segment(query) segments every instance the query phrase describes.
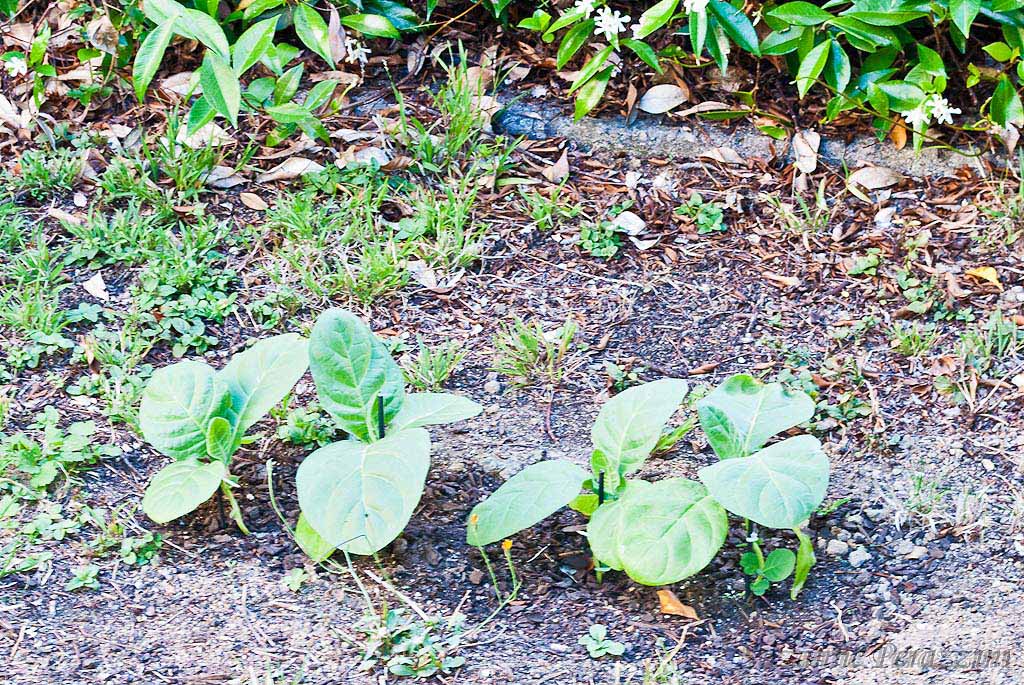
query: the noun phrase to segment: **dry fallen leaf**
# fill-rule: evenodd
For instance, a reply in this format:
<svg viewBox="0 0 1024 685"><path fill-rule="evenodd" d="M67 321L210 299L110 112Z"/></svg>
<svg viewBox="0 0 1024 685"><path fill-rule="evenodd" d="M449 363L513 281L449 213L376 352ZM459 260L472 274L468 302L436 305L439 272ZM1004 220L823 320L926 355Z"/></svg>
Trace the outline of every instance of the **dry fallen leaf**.
<svg viewBox="0 0 1024 685"><path fill-rule="evenodd" d="M438 294L446 294L452 291L464 275L465 271L459 270L447 278L439 280L436 272L426 262L418 260L407 262L407 269L415 281L428 290Z"/></svg>
<svg viewBox="0 0 1024 685"><path fill-rule="evenodd" d="M564 149L559 159L553 164L541 171L544 178L553 183L560 183L569 177L570 170L567 155L567 150Z"/></svg>
<svg viewBox="0 0 1024 685"><path fill-rule="evenodd" d="M701 153L700 157L711 159L725 164L736 165L743 165L747 163L742 158L734 149L727 147L715 147Z"/></svg>
<svg viewBox="0 0 1024 685"><path fill-rule="evenodd" d="M690 606L682 603L672 590L663 589L657 591L661 613L680 616L698 621L699 617L694 609Z"/></svg>
<svg viewBox="0 0 1024 685"><path fill-rule="evenodd" d="M110 296L106 289L106 286L101 274L97 273L82 284L83 289L88 293L94 297L105 302L110 301Z"/></svg>
<svg viewBox="0 0 1024 685"><path fill-rule="evenodd" d="M820 141L820 136L817 132L809 131L800 131L795 134L793 138L794 162L798 170L806 174L813 172L817 166Z"/></svg>
<svg viewBox="0 0 1024 685"><path fill-rule="evenodd" d="M1002 292L1003 286L999 277L998 273L994 267L988 266L981 266L970 269L965 272L965 276L970 276L977 279L988 282L994 285Z"/></svg>
<svg viewBox="0 0 1024 685"><path fill-rule="evenodd" d="M232 167L224 165L217 165L208 173L204 181L207 186L217 189L227 189L245 183L245 179L240 176Z"/></svg>
<svg viewBox="0 0 1024 685"><path fill-rule="evenodd" d="M258 211L266 211L269 207L268 203L259 196L250 192L243 192L238 196L243 205L251 209Z"/></svg>
<svg viewBox="0 0 1024 685"><path fill-rule="evenodd" d="M674 116L686 116L699 113L711 111L724 111L732 109L729 105L723 102L715 101L704 101L684 110L676 113Z"/></svg>
<svg viewBox="0 0 1024 685"><path fill-rule="evenodd" d="M873 166L869 166L858 169L849 175L847 182L848 185L856 185L868 190L875 190L889 187L894 185L904 178L900 173L886 167Z"/></svg>
<svg viewBox="0 0 1024 685"><path fill-rule="evenodd" d="M612 222L615 227L630 236L637 236L645 229L646 223L643 219L633 212L628 210L620 213Z"/></svg>
<svg viewBox="0 0 1024 685"><path fill-rule="evenodd" d="M767 272L763 272L763 276L767 279L779 285L787 287L798 287L801 283L801 279L794 277L781 275L765 271Z"/></svg>
<svg viewBox="0 0 1024 685"><path fill-rule="evenodd" d="M316 162L307 158L296 156L286 160L264 173L257 176L257 182L264 183L280 180L288 180L296 178L303 175L321 172L325 168Z"/></svg>
<svg viewBox="0 0 1024 685"><path fill-rule="evenodd" d="M659 84L646 91L639 101L638 108L645 112L653 114L660 114L670 111L685 102L687 96L680 87L674 84Z"/></svg>

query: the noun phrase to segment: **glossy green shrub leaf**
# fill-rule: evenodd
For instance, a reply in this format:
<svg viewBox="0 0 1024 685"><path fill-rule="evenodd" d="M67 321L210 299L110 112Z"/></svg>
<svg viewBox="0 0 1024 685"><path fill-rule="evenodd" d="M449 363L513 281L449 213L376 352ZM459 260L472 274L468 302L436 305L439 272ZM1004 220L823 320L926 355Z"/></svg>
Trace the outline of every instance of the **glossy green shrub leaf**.
<svg viewBox="0 0 1024 685"><path fill-rule="evenodd" d="M586 20L576 25L565 34L559 46L556 56L556 68L561 69L571 60L592 35L595 25L595 20Z"/></svg>
<svg viewBox="0 0 1024 685"><path fill-rule="evenodd" d="M203 90L203 97L208 101L212 108L230 121L233 126L237 126L241 100L240 84L236 75L227 62L216 53L208 50L204 58L200 71L200 80Z"/></svg>
<svg viewBox="0 0 1024 685"><path fill-rule="evenodd" d="M632 34L635 39L640 40L648 36L668 23L674 15L679 4L679 0L662 0L646 10L640 17L637 23L637 27Z"/></svg>
<svg viewBox="0 0 1024 685"><path fill-rule="evenodd" d="M132 74L134 90L138 101L142 102L146 91L160 66L166 50L175 32L175 19L168 19L148 35L139 47L134 60Z"/></svg>
<svg viewBox="0 0 1024 685"><path fill-rule="evenodd" d="M467 543L474 546L483 546L503 539L532 526L571 502L578 494L588 475L584 469L570 462L562 460L552 460L537 463L526 467L507 481L485 500L473 508L467 526Z"/></svg>
<svg viewBox="0 0 1024 685"><path fill-rule="evenodd" d="M813 85L818 77L822 72L828 60L831 47L833 41L829 39L820 43L810 50L802 59L797 73L796 80L799 95L802 99Z"/></svg>
<svg viewBox="0 0 1024 685"><path fill-rule="evenodd" d="M182 15L176 22L176 31L185 37L197 40L216 54L225 63L230 57L230 48L224 32L219 25L209 14L193 9L182 9Z"/></svg>
<svg viewBox="0 0 1024 685"><path fill-rule="evenodd" d="M625 571L632 579L646 585L662 585L676 582L697 573L711 561L725 541L728 525L726 513L701 484L681 478L673 478L653 483L631 480L618 501L606 503L595 511L588 526L587 535L594 557L612 568Z"/></svg>
<svg viewBox="0 0 1024 685"><path fill-rule="evenodd" d="M401 369L367 325L350 312L335 308L327 310L318 317L309 341L310 367L321 404L343 430L364 441L374 440L377 436L377 421L376 404L378 397L383 398L385 424L389 424L401 409L404 397L404 378Z"/></svg>
<svg viewBox="0 0 1024 685"><path fill-rule="evenodd" d="M802 26L816 26L831 20L833 15L817 6L805 1L788 2L773 8L767 12L768 16L782 21L789 25Z"/></svg>
<svg viewBox="0 0 1024 685"><path fill-rule="evenodd" d="M731 377L697 404L698 416L710 444L721 460L745 456L762 447L772 436L809 420L814 414L815 403L806 393L791 392L779 383L765 384L746 374L739 374Z"/></svg>
<svg viewBox="0 0 1024 685"><path fill-rule="evenodd" d="M613 46L607 46L596 53L586 62L577 75L570 88L569 92L571 93L577 90L584 85L597 74L604 66L613 51Z"/></svg>
<svg viewBox="0 0 1024 685"><path fill-rule="evenodd" d="M227 468L221 460L205 463L190 459L171 463L154 475L146 489L142 502L142 507L147 516L157 523L163 524L193 511L206 501L216 492L227 472Z"/></svg>
<svg viewBox="0 0 1024 685"><path fill-rule="evenodd" d="M793 529L798 538L799 542L796 558L794 578L790 593L790 599L795 600L804 586L808 577L810 570L816 563L816 559L813 544L809 536L798 527Z"/></svg>
<svg viewBox="0 0 1024 685"><path fill-rule="evenodd" d="M623 46L628 48L636 54L644 62L660 74L663 70L658 60L657 54L652 47L643 41L631 39L624 39L620 42Z"/></svg>
<svg viewBox="0 0 1024 685"><path fill-rule="evenodd" d="M710 0L708 8L724 31L739 47L756 56L760 56L760 51L757 33L749 19L743 12L724 0Z"/></svg>
<svg viewBox="0 0 1024 685"><path fill-rule="evenodd" d="M232 66L236 75L241 76L260 60L272 45L278 21L277 16L259 22L248 28L238 39L232 47Z"/></svg>
<svg viewBox="0 0 1024 685"><path fill-rule="evenodd" d="M297 92L300 85L304 69L304 65L300 63L284 72L277 80L273 89L272 98L275 106L280 106L291 104L290 102Z"/></svg>
<svg viewBox="0 0 1024 685"><path fill-rule="evenodd" d="M831 40L828 61L825 71L825 78L827 83L837 92L841 93L845 92L850 81L852 72L851 63L849 57L839 42Z"/></svg>
<svg viewBox="0 0 1024 685"><path fill-rule="evenodd" d="M247 20L254 19L269 10L285 5L285 0L255 0L245 7L243 14L243 18Z"/></svg>
<svg viewBox="0 0 1024 685"><path fill-rule="evenodd" d="M344 25L366 35L396 39L402 36L396 27L384 16L372 14L353 14L341 17L340 21Z"/></svg>
<svg viewBox="0 0 1024 685"><path fill-rule="evenodd" d="M293 11L293 19L296 33L302 42L326 61L329 65L334 66L334 61L330 51L328 26L316 9L306 3L299 3Z"/></svg>
<svg viewBox="0 0 1024 685"><path fill-rule="evenodd" d="M235 355L218 375L230 390L233 408L238 417L235 428L235 445L250 427L262 418L287 395L305 372L308 364L308 342L298 334L288 333L261 340L246 350Z"/></svg>
<svg viewBox="0 0 1024 685"><path fill-rule="evenodd" d="M385 547L402 532L420 499L429 467L430 439L425 429L417 428L393 434L369 444L352 440L337 442L317 450L308 456L299 467L296 478L299 503L304 516L326 544L356 554L371 554Z"/></svg>
<svg viewBox="0 0 1024 685"><path fill-rule="evenodd" d="M1000 78L991 99L990 112L993 121L1000 126L1006 127L1008 123L1019 125L1024 123L1024 108L1020 97L1008 76L1004 74Z"/></svg>
<svg viewBox="0 0 1024 685"><path fill-rule="evenodd" d="M816 438L805 435L784 440L746 457L724 460L700 470L699 477L714 498L730 512L765 526L775 528L793 528L807 519L824 499L829 479L829 461Z"/></svg>
<svg viewBox="0 0 1024 685"><path fill-rule="evenodd" d="M193 361L184 361L156 370L143 392L139 416L141 430L146 441L161 453L178 460L205 458L207 454L207 427L214 417L232 418L230 390L224 382L216 377L215 371L206 364Z"/></svg>
<svg viewBox="0 0 1024 685"><path fill-rule="evenodd" d="M388 426L388 430L395 432L411 428L452 423L476 416L482 411L481 405L463 396L447 393L414 393L405 397L401 408Z"/></svg>
<svg viewBox="0 0 1024 685"><path fill-rule="evenodd" d="M597 106L602 98L610 79L614 67L607 67L588 80L578 92L574 102L574 120L579 121Z"/></svg>
<svg viewBox="0 0 1024 685"><path fill-rule="evenodd" d="M688 383L679 379L662 379L630 388L614 396L603 405L595 421L591 434L594 450L591 463L595 476L604 470L606 488L610 491L616 490L624 476L637 470L657 444L665 425L678 408L688 391Z"/></svg>
<svg viewBox="0 0 1024 685"><path fill-rule="evenodd" d="M216 113L205 98L201 96L194 101L187 117L187 131L188 135L193 135L209 123L214 120Z"/></svg>

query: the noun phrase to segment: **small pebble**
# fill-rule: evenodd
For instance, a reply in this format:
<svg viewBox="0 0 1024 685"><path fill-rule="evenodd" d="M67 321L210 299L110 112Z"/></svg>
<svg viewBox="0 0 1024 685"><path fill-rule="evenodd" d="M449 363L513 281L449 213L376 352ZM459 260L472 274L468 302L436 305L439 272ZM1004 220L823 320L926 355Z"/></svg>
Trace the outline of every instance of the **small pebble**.
<svg viewBox="0 0 1024 685"><path fill-rule="evenodd" d="M834 556L845 556L849 551L849 546L845 541L834 539L828 542L826 549L827 554Z"/></svg>
<svg viewBox="0 0 1024 685"><path fill-rule="evenodd" d="M850 552L848 559L851 566L855 568L858 568L871 559L871 555L861 547Z"/></svg>

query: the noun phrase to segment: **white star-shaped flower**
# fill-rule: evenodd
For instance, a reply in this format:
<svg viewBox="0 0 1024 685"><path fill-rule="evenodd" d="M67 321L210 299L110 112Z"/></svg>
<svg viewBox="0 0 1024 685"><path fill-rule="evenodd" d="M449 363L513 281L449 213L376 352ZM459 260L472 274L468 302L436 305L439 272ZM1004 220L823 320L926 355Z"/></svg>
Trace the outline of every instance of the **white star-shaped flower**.
<svg viewBox="0 0 1024 685"><path fill-rule="evenodd" d="M930 112L937 122L941 124L953 124L952 115L962 113L959 108L950 107L950 104L947 99L937 94L932 94L927 102Z"/></svg>
<svg viewBox="0 0 1024 685"><path fill-rule="evenodd" d="M5 67L8 74L13 77L17 77L27 74L28 70L28 66L26 60L21 57L15 56L5 60Z"/></svg>
<svg viewBox="0 0 1024 685"><path fill-rule="evenodd" d="M352 64L366 64L370 51L361 41L351 38L345 38L345 45L346 51L345 62Z"/></svg>
<svg viewBox="0 0 1024 685"><path fill-rule="evenodd" d="M709 0L684 0L684 8L687 13L703 14L706 10Z"/></svg>
<svg viewBox="0 0 1024 685"><path fill-rule="evenodd" d="M595 0L577 0L573 8L573 13L582 13L583 16L589 18L593 13L595 9Z"/></svg>
<svg viewBox="0 0 1024 685"><path fill-rule="evenodd" d="M916 130L918 130L926 128L931 118L925 103L923 103L912 110L903 113L906 123Z"/></svg>
<svg viewBox="0 0 1024 685"><path fill-rule="evenodd" d="M621 14L617 11L606 6L599 9L595 20L596 28L596 33L602 34L610 41L616 40L619 34L625 30L630 20L630 16Z"/></svg>

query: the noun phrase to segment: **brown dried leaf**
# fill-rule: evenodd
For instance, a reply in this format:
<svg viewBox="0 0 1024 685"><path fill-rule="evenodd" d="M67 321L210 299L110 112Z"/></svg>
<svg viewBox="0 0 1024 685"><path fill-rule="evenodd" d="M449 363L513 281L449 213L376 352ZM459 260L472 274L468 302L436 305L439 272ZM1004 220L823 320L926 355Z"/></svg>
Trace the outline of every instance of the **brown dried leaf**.
<svg viewBox="0 0 1024 685"><path fill-rule="evenodd" d="M692 607L681 602L672 590L663 589L657 591L661 613L671 615L681 616L693 620L699 620L699 616Z"/></svg>
<svg viewBox="0 0 1024 685"><path fill-rule="evenodd" d="M559 159L554 163L541 171L544 178L553 183L560 183L569 177L570 170L567 155L567 150L563 150Z"/></svg>
<svg viewBox="0 0 1024 685"><path fill-rule="evenodd" d="M281 180L288 180L296 178L303 175L317 173L325 168L316 162L307 158L296 156L286 160L264 173L257 176L257 182L262 183Z"/></svg>
<svg viewBox="0 0 1024 685"><path fill-rule="evenodd" d="M94 297L105 302L109 301L110 297L103 279L101 273L98 272L82 284L83 289L88 293Z"/></svg>
<svg viewBox="0 0 1024 685"><path fill-rule="evenodd" d="M251 209L258 211L266 211L269 207L268 203L261 197L251 192L243 192L238 196L243 205Z"/></svg>

